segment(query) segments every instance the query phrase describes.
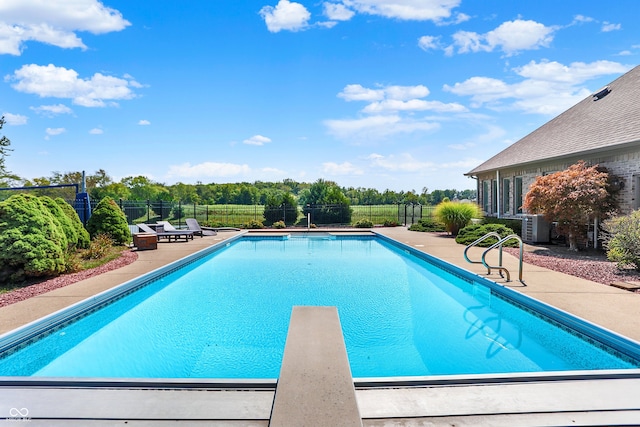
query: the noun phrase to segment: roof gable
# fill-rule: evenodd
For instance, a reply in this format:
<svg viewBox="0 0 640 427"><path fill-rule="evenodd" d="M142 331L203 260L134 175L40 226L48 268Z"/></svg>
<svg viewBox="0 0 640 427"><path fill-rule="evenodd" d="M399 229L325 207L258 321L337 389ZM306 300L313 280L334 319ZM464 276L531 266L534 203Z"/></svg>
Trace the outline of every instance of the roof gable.
<svg viewBox="0 0 640 427"><path fill-rule="evenodd" d="M551 159L621 146L630 143L640 141L640 66L637 66L608 85L610 91L596 100L594 96L590 96L548 122L464 175L473 175L484 172Z"/></svg>

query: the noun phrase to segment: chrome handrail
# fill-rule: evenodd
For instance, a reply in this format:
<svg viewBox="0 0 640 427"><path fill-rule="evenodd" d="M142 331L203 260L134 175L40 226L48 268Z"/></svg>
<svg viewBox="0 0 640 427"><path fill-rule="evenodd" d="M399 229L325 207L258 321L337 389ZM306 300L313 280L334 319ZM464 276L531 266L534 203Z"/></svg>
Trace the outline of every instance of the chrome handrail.
<svg viewBox="0 0 640 427"><path fill-rule="evenodd" d="M470 260L467 254L468 250L472 247L487 239L489 237L496 237L500 242L501 236L496 232L489 232L475 241L468 245L465 249L463 254L466 261L470 263L479 264L485 264L481 261L474 261ZM502 254L500 251L500 267L502 264ZM488 269L487 274L491 274L491 268L487 267Z"/></svg>
<svg viewBox="0 0 640 427"><path fill-rule="evenodd" d="M510 240L514 239L518 240L519 244L519 281L524 283L522 278L523 268L523 242L521 238L516 234L511 234L491 246L483 252L481 260L483 265L487 268L489 272L493 269L497 269L505 272L507 276L505 281L510 282L510 275L509 270L502 266L502 245L506 242ZM485 257L487 253L496 247L500 248L499 262L499 266L489 266L486 261Z"/></svg>

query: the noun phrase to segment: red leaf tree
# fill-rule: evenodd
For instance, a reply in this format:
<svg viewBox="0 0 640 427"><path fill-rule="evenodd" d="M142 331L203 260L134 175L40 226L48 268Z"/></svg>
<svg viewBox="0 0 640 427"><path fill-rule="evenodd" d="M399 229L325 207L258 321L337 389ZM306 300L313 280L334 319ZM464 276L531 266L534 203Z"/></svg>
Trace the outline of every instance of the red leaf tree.
<svg viewBox="0 0 640 427"><path fill-rule="evenodd" d="M523 208L529 212L543 214L546 220L550 222L557 222L557 230L560 235L566 236L571 250L578 250L578 236L586 234L587 224L595 218L605 219L615 211L615 200L610 192L609 175L606 171L596 165L588 167L584 161L580 161L566 170L543 176L537 177L525 197Z"/></svg>

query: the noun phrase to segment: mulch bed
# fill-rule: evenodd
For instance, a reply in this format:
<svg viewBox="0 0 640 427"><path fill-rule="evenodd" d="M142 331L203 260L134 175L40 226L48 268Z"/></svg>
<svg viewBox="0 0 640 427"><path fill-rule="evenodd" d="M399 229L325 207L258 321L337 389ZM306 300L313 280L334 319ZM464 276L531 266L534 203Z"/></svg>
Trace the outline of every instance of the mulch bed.
<svg viewBox="0 0 640 427"><path fill-rule="evenodd" d="M109 271L117 269L132 263L138 258L138 254L134 251L126 250L121 253L121 256L101 266L91 269L69 274L63 275L30 285L16 289L12 291L0 294L0 307L3 307L54 290Z"/></svg>
<svg viewBox="0 0 640 427"><path fill-rule="evenodd" d="M525 263L531 264L585 279L606 285L610 285L615 282L640 281L640 272L631 269L619 270L613 262L608 261L605 254L599 251L591 250L575 252L563 247L546 246L532 251L525 251L523 259ZM519 254L519 250L514 248L504 248L504 251L509 253L517 257Z"/></svg>

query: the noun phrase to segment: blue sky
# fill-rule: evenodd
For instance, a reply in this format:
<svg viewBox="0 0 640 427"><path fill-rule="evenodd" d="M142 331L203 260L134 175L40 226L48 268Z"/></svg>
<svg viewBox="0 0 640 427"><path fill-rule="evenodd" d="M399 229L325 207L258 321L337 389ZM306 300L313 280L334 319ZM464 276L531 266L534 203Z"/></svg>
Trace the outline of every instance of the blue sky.
<svg viewBox="0 0 640 427"><path fill-rule="evenodd" d="M26 179L73 171L104 169L115 180L141 174L161 183L281 181L286 178L308 182L322 178L336 181L339 185L394 190L475 189L475 181L462 175L639 63L640 53L640 27L637 23L639 5L636 0L501 1L441 0L249 0L181 1L81 0L1 0L0 5L0 110L7 122L1 133L11 138L13 153L5 160L8 170Z"/></svg>

